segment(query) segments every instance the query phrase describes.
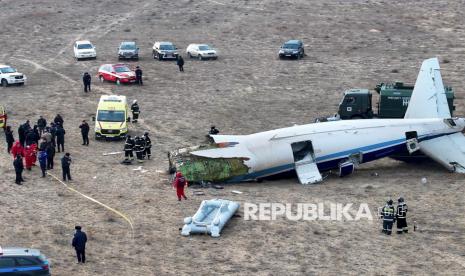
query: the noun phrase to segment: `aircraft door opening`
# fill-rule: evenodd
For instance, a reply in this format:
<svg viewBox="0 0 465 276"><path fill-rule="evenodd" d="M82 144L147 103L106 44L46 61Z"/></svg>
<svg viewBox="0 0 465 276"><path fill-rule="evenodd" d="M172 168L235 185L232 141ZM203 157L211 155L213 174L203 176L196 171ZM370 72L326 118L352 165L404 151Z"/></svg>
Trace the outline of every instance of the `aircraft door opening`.
<svg viewBox="0 0 465 276"><path fill-rule="evenodd" d="M309 184L316 183L322 181L322 177L317 167L315 159L313 146L311 141L303 141L294 143L291 144L295 165L295 169L301 184Z"/></svg>

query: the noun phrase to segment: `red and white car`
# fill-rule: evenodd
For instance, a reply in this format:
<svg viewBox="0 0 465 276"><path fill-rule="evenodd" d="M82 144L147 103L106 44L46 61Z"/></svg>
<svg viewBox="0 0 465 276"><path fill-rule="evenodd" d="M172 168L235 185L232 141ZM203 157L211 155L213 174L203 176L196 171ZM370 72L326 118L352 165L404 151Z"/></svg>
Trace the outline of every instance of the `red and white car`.
<svg viewBox="0 0 465 276"><path fill-rule="evenodd" d="M105 81L116 82L117 84L124 83L134 83L136 80L135 72L126 64L105 64L99 67L97 76L101 82Z"/></svg>

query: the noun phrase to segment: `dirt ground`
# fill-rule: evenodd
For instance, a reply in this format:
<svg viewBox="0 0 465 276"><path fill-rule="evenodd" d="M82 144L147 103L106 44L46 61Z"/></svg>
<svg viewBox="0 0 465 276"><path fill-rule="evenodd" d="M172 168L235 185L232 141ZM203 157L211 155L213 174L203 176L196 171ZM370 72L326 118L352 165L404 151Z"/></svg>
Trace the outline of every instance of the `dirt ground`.
<svg viewBox="0 0 465 276"><path fill-rule="evenodd" d="M134 1L48 0L2 0L0 15L1 35L0 62L12 65L28 76L27 86L0 89L0 103L6 107L17 139L17 126L28 118L34 123L41 114L50 122L58 112L65 118L66 148L73 156L71 187L124 213L134 221L134 232L124 220L98 205L70 191L50 177L41 179L38 167L25 173L26 183L22 186L15 185L11 157L7 155L4 141L0 146L0 245L36 247L51 259L53 275L328 275L463 274L465 270L465 229L464 176L449 173L437 164L406 164L386 159L364 165L352 176L344 178L330 176L320 185L301 186L295 177L252 183L226 185L223 190L205 189L205 196L195 196L188 190L188 200L179 203L168 181L166 152L175 148L202 143L210 124L214 124L225 134L245 134L310 122L316 117L334 113L345 89L357 87L372 88L378 83L397 80L413 83L422 60L434 56L440 57L444 82L454 87L456 94L456 115L465 114L463 79L465 70L463 2L441 0L429 1L220 0ZM367 203L373 211L390 197L404 196L409 207L409 222L417 221L418 230L407 235L386 237L380 233L380 220L339 222L317 221L244 221L242 207L217 240L206 235L182 237L179 231L184 217L192 215L203 199L224 198L241 202L316 203L320 202ZM142 164L147 173L132 170L137 166L124 166L119 163L121 156L102 156L105 152L122 151L123 142L91 141L89 147L81 146L79 123L95 114L98 98L103 94L122 94L139 101L142 110L140 124L131 126L131 134L138 135L150 130L155 158ZM122 40L136 40L141 48L141 60L129 64L142 66L145 78L143 87L95 82L98 65L117 62L117 47ZM219 50L220 58L215 61L186 60L185 73L180 73L173 62L162 62L151 59L151 48L154 41L173 41L181 49L194 42L209 43ZM284 41L291 38L303 39L308 56L298 61L277 60L277 50ZM76 264L70 241L76 224L82 225L89 237L86 266ZM71 45L78 39L89 39L97 46L98 60L75 62ZM81 75L88 70L94 77L92 93L83 94ZM58 165L52 173L61 175ZM243 194L232 194L231 190L241 190ZM421 184L422 176L429 181Z"/></svg>

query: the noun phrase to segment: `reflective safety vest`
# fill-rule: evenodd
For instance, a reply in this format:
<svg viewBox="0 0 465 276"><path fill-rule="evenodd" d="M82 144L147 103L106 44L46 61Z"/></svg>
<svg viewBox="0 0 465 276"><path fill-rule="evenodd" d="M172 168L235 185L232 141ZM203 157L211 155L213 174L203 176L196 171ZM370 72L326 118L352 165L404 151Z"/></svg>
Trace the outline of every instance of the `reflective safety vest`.
<svg viewBox="0 0 465 276"><path fill-rule="evenodd" d="M382 214L384 222L385 221L393 221L395 217L395 208L391 205L385 205L382 210Z"/></svg>
<svg viewBox="0 0 465 276"><path fill-rule="evenodd" d="M407 204L406 204L403 202L402 202L398 204L397 209L397 213L396 211L397 218L406 218L406 214L408 210Z"/></svg>

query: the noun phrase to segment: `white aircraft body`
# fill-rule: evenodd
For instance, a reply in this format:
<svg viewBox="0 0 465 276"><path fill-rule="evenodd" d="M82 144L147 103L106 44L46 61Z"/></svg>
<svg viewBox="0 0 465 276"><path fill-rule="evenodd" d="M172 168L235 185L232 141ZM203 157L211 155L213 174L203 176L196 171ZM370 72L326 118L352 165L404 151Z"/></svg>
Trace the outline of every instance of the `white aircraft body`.
<svg viewBox="0 0 465 276"><path fill-rule="evenodd" d="M221 180L227 182L249 181L295 169L301 184L315 183L323 180L320 172L337 169L341 176L349 174L360 164L392 155L408 149L410 153L419 150L452 171L465 173L465 138L461 132L465 127L465 120L461 118L451 118L437 59L433 58L423 61L404 119L390 119L348 120L318 123L290 127L247 135L211 135L216 147L207 149L190 151L189 154L202 160L241 160L248 170L244 173L238 174L230 170L226 173L221 172ZM195 171L183 169L186 162L180 162L176 168L186 174L188 179L190 174L195 175ZM206 182L218 180L205 177Z"/></svg>

